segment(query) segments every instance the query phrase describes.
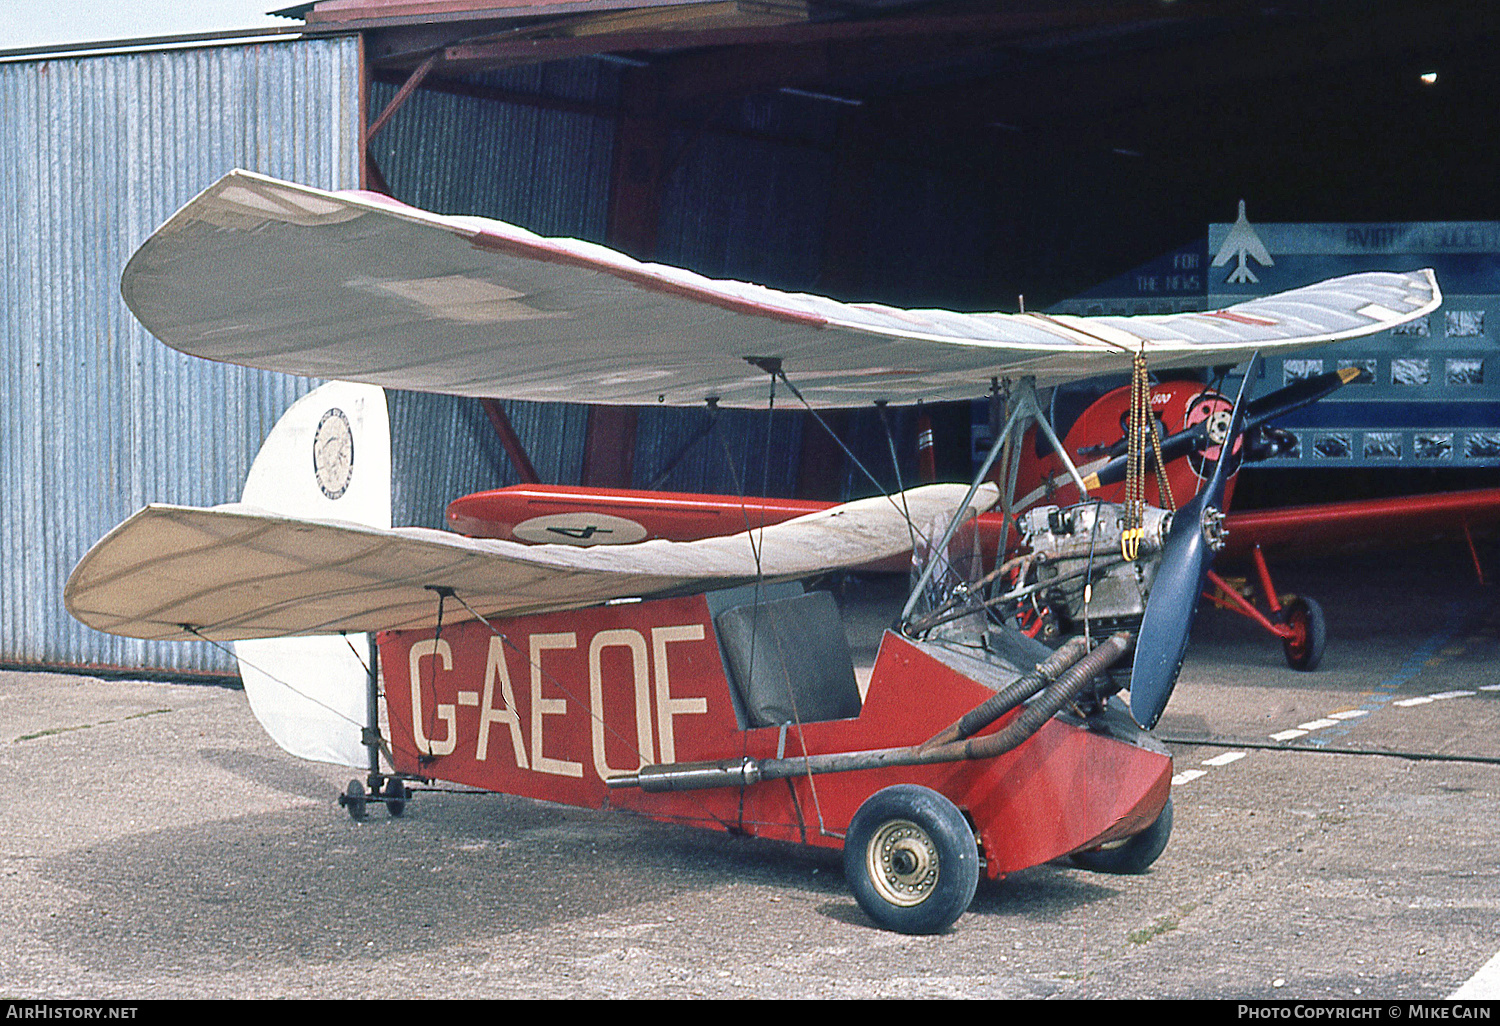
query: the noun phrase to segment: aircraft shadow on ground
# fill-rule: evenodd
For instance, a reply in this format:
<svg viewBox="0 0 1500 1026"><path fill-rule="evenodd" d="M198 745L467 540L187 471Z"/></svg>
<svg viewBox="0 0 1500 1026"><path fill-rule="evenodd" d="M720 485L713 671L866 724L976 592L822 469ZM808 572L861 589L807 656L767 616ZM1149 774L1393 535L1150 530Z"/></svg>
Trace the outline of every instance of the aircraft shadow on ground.
<svg viewBox="0 0 1500 1026"><path fill-rule="evenodd" d="M377 810L357 825L335 806L326 784L293 766L238 752L208 752L207 757L290 794L327 799L324 805L235 817L233 795L225 795L225 819L119 838L53 858L41 867L43 875L81 897L49 918L39 937L87 966L131 965L146 973L191 967L225 972L261 964L319 963L398 956L615 913L738 884L804 892L820 914L844 923L871 925L845 887L839 852L659 823L620 813L596 813L498 795L419 794L401 820ZM980 915L1050 919L1071 908L1111 896L1113 891L1083 874L1044 866L1002 884L982 883L972 911Z"/></svg>

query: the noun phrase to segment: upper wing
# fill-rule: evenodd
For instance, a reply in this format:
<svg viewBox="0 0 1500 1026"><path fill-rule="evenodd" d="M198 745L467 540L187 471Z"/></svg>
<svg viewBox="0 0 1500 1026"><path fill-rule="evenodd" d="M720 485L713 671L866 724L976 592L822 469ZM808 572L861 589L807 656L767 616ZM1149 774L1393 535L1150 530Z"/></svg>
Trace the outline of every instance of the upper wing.
<svg viewBox="0 0 1500 1026"><path fill-rule="evenodd" d="M1366 547L1421 544L1443 536L1462 535L1466 530L1493 527L1500 519L1500 488L1359 500L1338 503L1230 512L1226 519L1227 536L1224 557L1246 556L1257 544L1269 552L1295 552L1327 555Z"/></svg>
<svg viewBox="0 0 1500 1026"><path fill-rule="evenodd" d="M1209 313L1094 318L898 309L783 292L638 261L590 242L544 238L500 221L430 214L373 194L325 192L235 170L180 210L142 246L127 265L121 288L131 311L162 341L193 356L290 373L450 394L549 401L697 405L714 396L725 406L764 406L767 375L746 359L775 357L811 404L828 407L970 398L983 393L992 377L1034 376L1041 385L1127 369L1143 342L1155 368L1235 362L1252 351L1330 341L1379 331L1437 308L1441 296L1431 271L1357 274Z"/></svg>
<svg viewBox="0 0 1500 1026"><path fill-rule="evenodd" d="M223 640L423 627L435 624L439 598L432 588L449 588L477 613L487 617L583 607L618 597L688 593L765 578L792 579L899 555L912 547L905 509L917 524L952 514L964 497L965 485L922 486L899 496L862 499L753 532L759 562L745 533L690 542L649 541L632 545L585 548L469 538L421 528L386 529L289 517L237 505L209 509L148 505L96 544L74 570L63 593L66 607L81 622L100 630L137 638ZM973 501L978 512L996 502L997 489L987 484ZM449 601L444 614L449 622L470 616L457 601Z"/></svg>

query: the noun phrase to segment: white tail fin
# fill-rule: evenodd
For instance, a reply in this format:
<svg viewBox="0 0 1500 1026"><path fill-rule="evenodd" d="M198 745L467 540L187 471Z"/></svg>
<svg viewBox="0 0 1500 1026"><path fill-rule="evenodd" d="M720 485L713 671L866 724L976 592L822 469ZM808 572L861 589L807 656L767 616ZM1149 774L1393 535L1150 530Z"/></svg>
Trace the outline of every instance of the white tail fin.
<svg viewBox="0 0 1500 1026"><path fill-rule="evenodd" d="M389 420L384 390L374 386L335 382L319 387L292 405L276 424L259 451L246 480L240 501L269 511L303 517L338 520L385 528L391 527L391 456ZM371 657L367 634L342 637L285 638L235 642L241 677L254 715L280 747L304 759L365 768L370 760L360 732L368 724L366 663Z"/></svg>

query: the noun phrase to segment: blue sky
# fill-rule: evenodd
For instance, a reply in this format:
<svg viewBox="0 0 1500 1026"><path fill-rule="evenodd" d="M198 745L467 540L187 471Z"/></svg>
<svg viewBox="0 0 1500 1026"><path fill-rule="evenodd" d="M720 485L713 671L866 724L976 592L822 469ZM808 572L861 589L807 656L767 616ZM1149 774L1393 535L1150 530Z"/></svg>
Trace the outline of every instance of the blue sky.
<svg viewBox="0 0 1500 1026"><path fill-rule="evenodd" d="M0 49L248 28L297 25L296 21L266 16L266 11L291 6L296 0L190 0L180 3L138 0L0 0Z"/></svg>

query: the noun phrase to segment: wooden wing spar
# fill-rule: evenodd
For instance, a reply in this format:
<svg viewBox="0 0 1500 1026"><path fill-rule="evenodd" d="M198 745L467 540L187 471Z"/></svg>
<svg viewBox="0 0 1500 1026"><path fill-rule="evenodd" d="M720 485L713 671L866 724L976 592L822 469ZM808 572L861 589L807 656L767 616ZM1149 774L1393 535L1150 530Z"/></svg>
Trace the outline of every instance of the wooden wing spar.
<svg viewBox="0 0 1500 1026"><path fill-rule="evenodd" d="M438 587L450 588L473 612L487 617L578 608L622 597L656 597L695 592L753 581L801 578L901 555L913 546L907 511L916 525L951 516L967 492L964 485L938 484L848 503L756 531L689 542L651 541L631 545L585 548L472 538L421 528L388 529L284 516L240 505L206 508L148 505L97 543L75 568L63 593L67 610L83 623L102 631L135 638L229 640L429 627L437 623ZM971 502L976 514L997 502L998 490L986 484ZM473 618L463 605L452 599L445 604L445 623Z"/></svg>
<svg viewBox="0 0 1500 1026"><path fill-rule="evenodd" d="M1132 354L1144 345L1153 369L1238 362L1257 349L1267 352L1371 334L1433 311L1442 299L1432 271L1360 273L1207 313L1112 317L909 310L789 293L639 261L589 242L541 237L498 220L434 215L374 194L323 191L234 170L174 215L130 260L121 283L126 303L152 333L179 351L208 359L295 374L468 396L622 404L697 405L714 396L725 406L764 407L767 375L747 358L775 358L812 406L835 407L972 398L983 394L992 377L1034 376L1039 386L1129 369Z"/></svg>

